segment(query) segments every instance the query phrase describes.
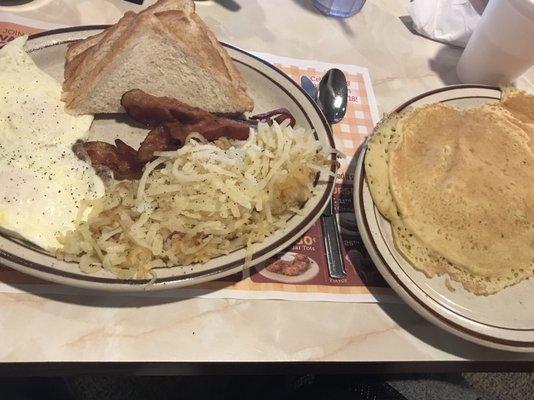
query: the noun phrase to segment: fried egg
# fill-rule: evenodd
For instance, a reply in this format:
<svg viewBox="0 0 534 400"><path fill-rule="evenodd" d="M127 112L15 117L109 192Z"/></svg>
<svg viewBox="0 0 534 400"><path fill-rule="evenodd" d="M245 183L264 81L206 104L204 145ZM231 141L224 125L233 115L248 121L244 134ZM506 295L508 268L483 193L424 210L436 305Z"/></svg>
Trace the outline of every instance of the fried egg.
<svg viewBox="0 0 534 400"><path fill-rule="evenodd" d="M60 101L61 85L38 67L23 48L27 38L21 37L12 41L0 49L0 225L2 229L15 233L47 250L54 250L62 247L58 239L69 230L74 229L76 220L88 212L87 201L101 197L104 193L104 185L91 166L78 159L72 150L72 145L78 140L86 138L93 119L91 115L73 116L65 112L64 103Z"/></svg>

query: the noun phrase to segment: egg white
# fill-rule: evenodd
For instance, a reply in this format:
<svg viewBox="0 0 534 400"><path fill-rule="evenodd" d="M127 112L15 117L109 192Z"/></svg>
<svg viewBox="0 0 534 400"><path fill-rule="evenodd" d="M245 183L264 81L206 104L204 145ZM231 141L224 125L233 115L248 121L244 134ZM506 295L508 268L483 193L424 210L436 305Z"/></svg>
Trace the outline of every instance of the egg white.
<svg viewBox="0 0 534 400"><path fill-rule="evenodd" d="M75 222L86 201L101 197L104 193L104 185L91 166L77 158L72 151L72 145L79 139L86 139L93 119L91 115L79 116L68 115L60 99L61 87L54 79L39 69L23 48L27 38L21 36L0 49L0 226L5 230L15 232L45 249L52 250L62 247L58 239L67 231L75 228Z"/></svg>

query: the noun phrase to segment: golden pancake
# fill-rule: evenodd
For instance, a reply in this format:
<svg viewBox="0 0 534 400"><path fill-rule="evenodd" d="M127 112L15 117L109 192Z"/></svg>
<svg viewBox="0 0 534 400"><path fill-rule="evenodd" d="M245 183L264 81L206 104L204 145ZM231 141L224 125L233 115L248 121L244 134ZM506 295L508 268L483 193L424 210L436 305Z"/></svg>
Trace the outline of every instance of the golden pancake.
<svg viewBox="0 0 534 400"><path fill-rule="evenodd" d="M368 144L365 160L366 177L374 202L381 213L391 221L394 241L398 250L416 269L421 271L429 277L446 273L453 279L461 283L465 289L479 295L486 295L495 293L528 277L533 273L532 269L510 268L495 276L478 275L461 266L453 263L435 251L428 247L404 225L403 221L397 213L397 206L391 194L388 168L390 156L402 136L404 124L407 119L409 129L414 125L413 120L417 120L417 114L410 119L411 111L405 111L402 115L392 114L377 126ZM484 106L485 109L495 108L493 112L510 121L525 132L518 134L524 142L528 141L525 134L534 132L523 124L528 123L528 119L519 115L517 109L522 110L520 106L514 104L515 109L505 108L499 102L494 105ZM442 105L429 106L441 113L448 113L452 109ZM534 98L534 96L523 93L523 97ZM419 128L424 130L424 125Z"/></svg>
<svg viewBox="0 0 534 400"><path fill-rule="evenodd" d="M502 101L491 106L496 110L511 120L514 124L523 129L530 139L529 146L534 152L534 95L521 91L508 89L503 92Z"/></svg>
<svg viewBox="0 0 534 400"><path fill-rule="evenodd" d="M511 276L520 271L532 271L534 255L534 157L528 144L529 138L521 128L488 107L461 111L441 105L432 105L416 110L402 122L402 137L390 156L389 169L390 189L403 222L410 231L429 248L474 275L485 277L500 277Z"/></svg>
<svg viewBox="0 0 534 400"><path fill-rule="evenodd" d="M369 141L364 164L367 182L375 204L380 212L391 221L393 237L398 251L417 269L424 273L428 277L447 273L454 279L462 283L466 289L478 294L488 294L493 293L513 283L507 280L491 280L475 277L463 272L459 267L455 266L428 248L411 233L407 230L397 213L397 209L389 188L388 163L391 152L400 138L401 128L399 121L407 116L412 111L408 110L402 114L391 114L376 127Z"/></svg>
<svg viewBox="0 0 534 400"><path fill-rule="evenodd" d="M450 278L462 284L465 289L477 295L488 295L496 293L507 287L515 284L527 278L531 275L529 271L520 271L501 277L486 277L474 275L461 267L452 263L427 247L405 227L400 219L392 222L392 232L396 248L413 267L422 272L429 278L438 275L448 274Z"/></svg>
<svg viewBox="0 0 534 400"><path fill-rule="evenodd" d="M403 114L391 114L376 126L368 143L364 164L367 181L375 204L382 215L391 220L396 217L397 213L396 206L390 193L388 172L389 154L390 150L396 146L399 136L396 131L398 121L402 118Z"/></svg>
<svg viewBox="0 0 534 400"><path fill-rule="evenodd" d="M500 105L512 114L517 119L524 123L530 124L534 124L534 95L523 91L511 89L508 89L503 92L503 97L500 103Z"/></svg>

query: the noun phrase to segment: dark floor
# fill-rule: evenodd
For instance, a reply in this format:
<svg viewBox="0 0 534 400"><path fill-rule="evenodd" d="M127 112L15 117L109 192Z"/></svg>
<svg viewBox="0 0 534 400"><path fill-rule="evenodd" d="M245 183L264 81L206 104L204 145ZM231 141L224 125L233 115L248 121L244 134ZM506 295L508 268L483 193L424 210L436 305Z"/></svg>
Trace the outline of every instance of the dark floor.
<svg viewBox="0 0 534 400"><path fill-rule="evenodd" d="M478 374L448 374L397 376L352 376L348 375L330 376L301 375L297 376L222 376L200 377L109 377L105 376L87 377L27 378L0 378L0 399L13 400L40 399L69 400L73 399L88 400L119 399L129 400L162 399L231 399L276 400L300 398L315 399L412 400L534 400L534 373L502 374L476 373Z"/></svg>

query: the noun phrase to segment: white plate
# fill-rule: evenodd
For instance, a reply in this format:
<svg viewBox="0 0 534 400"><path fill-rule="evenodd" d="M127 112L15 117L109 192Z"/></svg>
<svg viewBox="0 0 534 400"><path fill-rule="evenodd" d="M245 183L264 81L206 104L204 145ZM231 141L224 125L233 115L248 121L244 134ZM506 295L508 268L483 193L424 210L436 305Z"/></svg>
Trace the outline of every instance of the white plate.
<svg viewBox="0 0 534 400"><path fill-rule="evenodd" d="M265 268L259 269L259 273L266 278L275 281L288 284L301 283L306 282L314 278L318 274L320 270L318 264L312 259L308 257L310 261L310 267L303 273L299 275L294 276L290 276L270 271ZM280 259L287 261L292 261L296 254L292 252L286 252Z"/></svg>
<svg viewBox="0 0 534 400"><path fill-rule="evenodd" d="M329 125L315 104L291 78L270 64L240 49L224 44L227 50L247 82L250 94L255 102L254 114L282 107L289 109L295 117L298 125L315 131L315 136L320 142L333 147L334 143ZM104 270L91 276L80 272L77 264L60 261L45 252L26 242L0 233L0 262L15 269L47 280L86 288L127 291L141 291L146 289L147 280L129 280L119 279ZM315 186L313 195L304 206L302 215L296 215L289 219L286 228L277 232L256 246L250 267L271 257L296 240L318 219L332 194L334 182L333 177L323 173L319 178ZM96 26L63 29L33 35L25 47L39 67L61 82L63 77L65 51L68 43L100 32L106 26ZM245 252L243 248L230 254L213 259L206 263L184 267L180 266L158 270L158 279L149 289L173 288L195 284L243 271ZM148 132L144 129L135 130L130 126L109 118L96 118L91 129L90 139L111 141L119 137L136 147Z"/></svg>
<svg viewBox="0 0 534 400"><path fill-rule="evenodd" d="M534 352L534 279L530 279L490 296L477 296L464 290L461 285L451 280L454 291L449 290L445 283L447 276L436 277L429 279L422 273L414 269L410 264L396 249L392 238L390 224L378 211L374 204L367 185L363 165L366 147L365 143L357 162L354 192L354 201L358 227L364 242L375 264L392 288L416 311L433 323L465 339L484 345L500 349L529 352ZM401 105L393 112L398 112L409 106L416 107L431 103L442 102L460 108L466 108L500 100L500 92L497 88L475 85L455 85L425 93Z"/></svg>

